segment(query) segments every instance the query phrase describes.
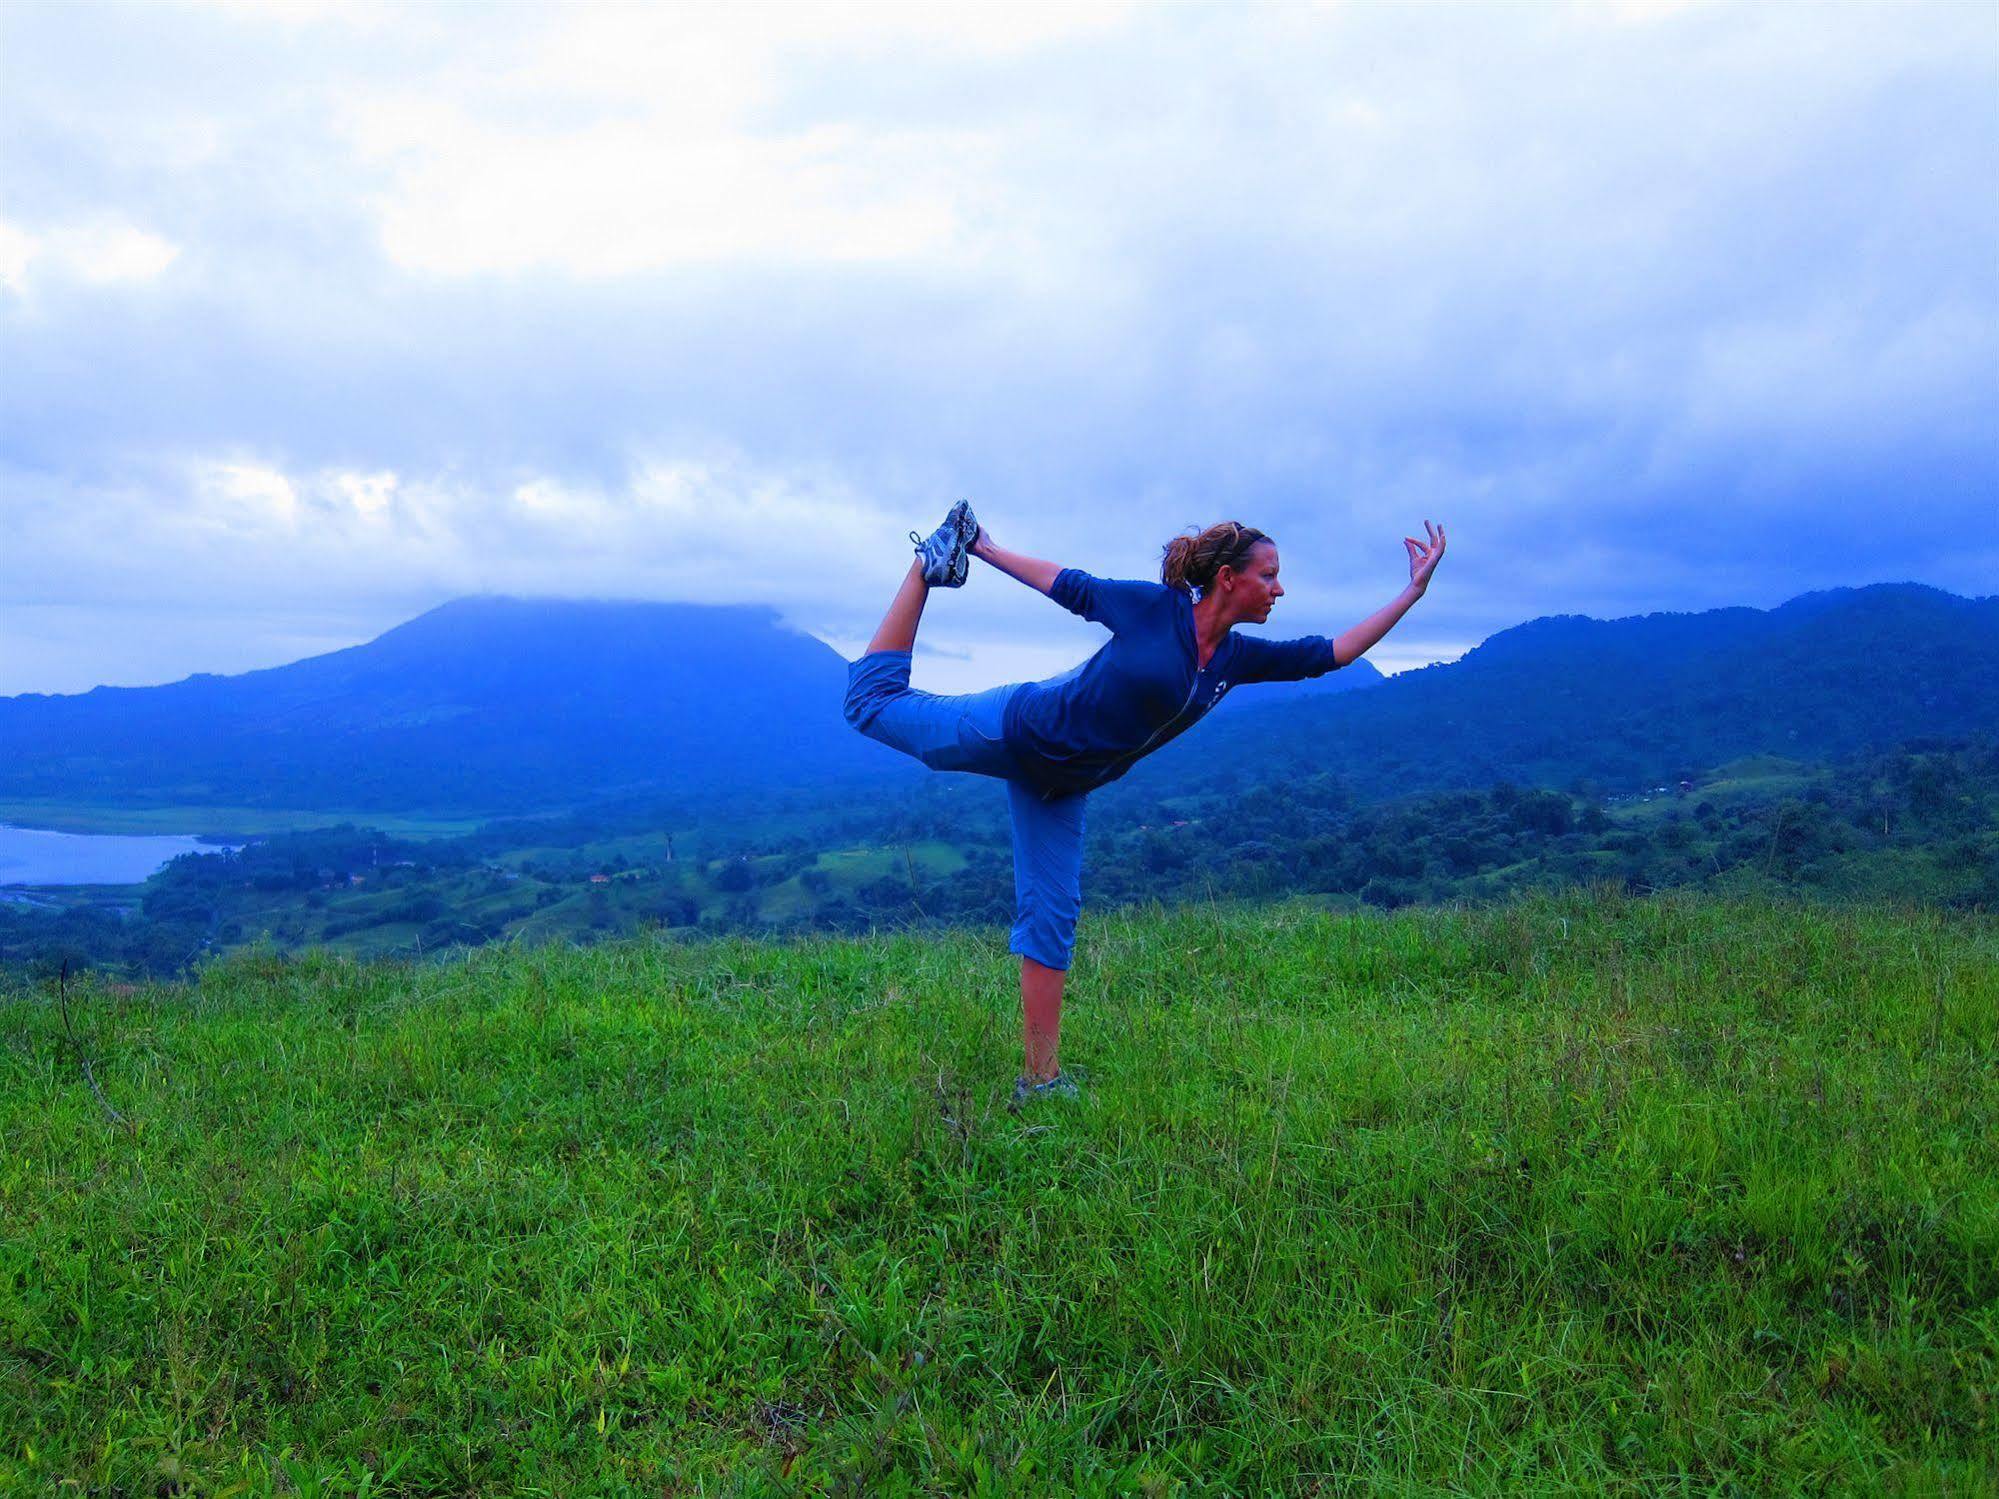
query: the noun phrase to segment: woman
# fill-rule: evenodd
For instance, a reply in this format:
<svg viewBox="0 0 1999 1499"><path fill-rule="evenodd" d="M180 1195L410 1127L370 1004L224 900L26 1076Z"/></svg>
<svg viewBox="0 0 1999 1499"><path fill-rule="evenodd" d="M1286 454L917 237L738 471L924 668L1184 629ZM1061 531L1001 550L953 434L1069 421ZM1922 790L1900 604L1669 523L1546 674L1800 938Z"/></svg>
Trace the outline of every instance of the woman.
<svg viewBox="0 0 1999 1499"><path fill-rule="evenodd" d="M1276 544L1257 529L1228 521L1167 543L1160 583L1102 579L999 547L961 501L930 537L918 540L918 555L865 654L851 665L844 712L854 728L935 768L984 774L1005 780L1011 815L1017 909L1009 949L1020 956L1025 1068L1015 1087L1014 1106L1044 1096L1076 1097L1076 1083L1058 1067L1059 1017L1078 915L1085 798L1208 713L1226 691L1241 683L1314 677L1350 663L1376 644L1425 591L1445 548L1444 531L1425 520L1427 542L1405 537L1411 581L1395 600L1339 636L1273 641L1233 633L1236 623L1263 623L1282 594ZM943 697L910 688L910 663L917 627L931 587L961 587L972 555L1112 631L1112 637L1093 657L1060 677Z"/></svg>

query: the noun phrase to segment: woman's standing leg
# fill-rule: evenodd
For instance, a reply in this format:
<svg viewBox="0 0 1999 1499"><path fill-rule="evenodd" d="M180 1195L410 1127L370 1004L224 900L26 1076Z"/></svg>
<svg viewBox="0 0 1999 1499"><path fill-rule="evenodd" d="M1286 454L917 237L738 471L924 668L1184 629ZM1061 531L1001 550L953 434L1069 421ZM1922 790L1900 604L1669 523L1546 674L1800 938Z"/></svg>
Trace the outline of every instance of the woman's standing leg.
<svg viewBox="0 0 1999 1499"><path fill-rule="evenodd" d="M1047 966L1023 954L1021 958L1021 985L1025 1063L1023 1075L1036 1082L1045 1081L1059 1073L1059 1041L1061 1012L1066 981L1066 970Z"/></svg>
<svg viewBox="0 0 1999 1499"><path fill-rule="evenodd" d="M1086 794L1078 794L1045 800L1027 784L1009 779L1007 786L1011 813L1017 914L1009 947L1022 958L1021 981L1025 1075L1037 1082L1058 1074L1061 1007L1081 904L1080 885Z"/></svg>

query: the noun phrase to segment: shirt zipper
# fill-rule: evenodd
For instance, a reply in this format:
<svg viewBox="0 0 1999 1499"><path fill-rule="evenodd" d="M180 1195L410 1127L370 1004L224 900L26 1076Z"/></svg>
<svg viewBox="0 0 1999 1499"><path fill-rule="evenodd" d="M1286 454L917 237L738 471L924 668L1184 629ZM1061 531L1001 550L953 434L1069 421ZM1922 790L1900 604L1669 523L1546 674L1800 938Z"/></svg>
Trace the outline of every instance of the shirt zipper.
<svg viewBox="0 0 1999 1499"><path fill-rule="evenodd" d="M1173 725L1192 703L1198 694L1201 678L1206 668L1200 665L1198 658L1199 642L1196 636L1195 645L1196 666L1187 694L1180 707L1137 749L1128 753L1121 761L1115 762L1113 768L1121 774L1123 769L1142 755ZM1096 787L1109 783L1107 778L1097 781ZM1211 657L1209 665L1213 664Z"/></svg>
<svg viewBox="0 0 1999 1499"><path fill-rule="evenodd" d="M1187 695L1179 709L1163 724L1137 749L1129 753L1117 766L1120 771L1145 753L1160 736L1173 726L1198 694L1203 668L1197 667Z"/></svg>

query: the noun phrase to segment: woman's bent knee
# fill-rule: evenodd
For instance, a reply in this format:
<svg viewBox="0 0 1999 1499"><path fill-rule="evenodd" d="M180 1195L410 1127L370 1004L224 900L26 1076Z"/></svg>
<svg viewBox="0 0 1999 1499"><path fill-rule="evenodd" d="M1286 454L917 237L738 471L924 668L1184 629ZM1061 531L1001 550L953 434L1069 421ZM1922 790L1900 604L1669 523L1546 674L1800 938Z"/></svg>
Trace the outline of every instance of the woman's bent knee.
<svg viewBox="0 0 1999 1499"><path fill-rule="evenodd" d="M843 710L847 722L860 733L869 734L875 720L886 705L909 690L911 653L904 651L882 651L865 654L851 663Z"/></svg>

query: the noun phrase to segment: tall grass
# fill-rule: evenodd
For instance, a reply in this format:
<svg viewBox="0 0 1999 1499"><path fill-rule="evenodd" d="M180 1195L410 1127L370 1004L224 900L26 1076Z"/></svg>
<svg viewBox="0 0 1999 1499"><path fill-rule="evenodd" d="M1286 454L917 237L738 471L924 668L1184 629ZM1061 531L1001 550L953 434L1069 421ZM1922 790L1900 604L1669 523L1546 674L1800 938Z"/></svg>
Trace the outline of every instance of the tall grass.
<svg viewBox="0 0 1999 1499"><path fill-rule="evenodd" d="M1003 1110L1019 1053L1016 982L997 933L487 949L445 967L248 956L209 969L194 986L74 995L76 1035L124 1129L93 1096L47 992L0 1000L0 1487L22 1492L390 1494L1080 1494L1993 1492L1999 1415L1999 921L1930 912L1572 893L1495 909L1331 916L1305 905L1128 913L1085 922L1063 1056L1092 1074L1085 1103Z"/></svg>

